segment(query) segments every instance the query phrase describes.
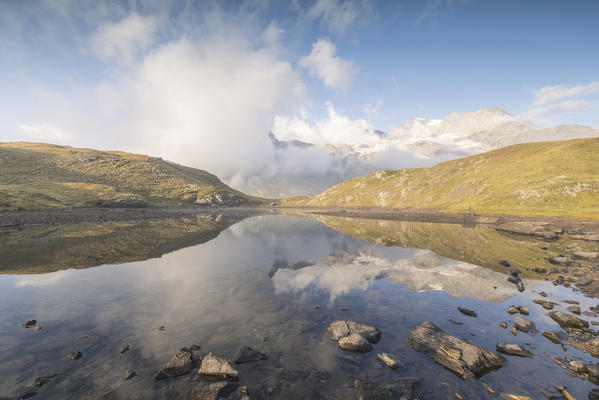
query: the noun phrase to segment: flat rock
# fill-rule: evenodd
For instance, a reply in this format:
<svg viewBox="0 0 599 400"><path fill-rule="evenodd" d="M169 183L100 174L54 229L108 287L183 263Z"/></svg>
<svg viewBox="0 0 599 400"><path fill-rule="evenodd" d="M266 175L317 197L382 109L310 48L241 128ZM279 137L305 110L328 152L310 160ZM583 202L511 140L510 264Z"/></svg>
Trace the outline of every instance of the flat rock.
<svg viewBox="0 0 599 400"><path fill-rule="evenodd" d="M583 320L573 315L558 311L554 311L548 314L555 321L563 328L572 328L582 329L590 327L588 321Z"/></svg>
<svg viewBox="0 0 599 400"><path fill-rule="evenodd" d="M351 321L338 320L331 323L327 329L328 334L333 341L339 341L341 338L346 337L352 334L358 334L371 343L377 343L381 337L380 331L374 326Z"/></svg>
<svg viewBox="0 0 599 400"><path fill-rule="evenodd" d="M559 234L563 233L563 229L555 225L544 222L533 222L528 221L524 222L509 222L498 225L495 230L523 235L535 236L547 240L555 240L559 238Z"/></svg>
<svg viewBox="0 0 599 400"><path fill-rule="evenodd" d="M65 355L65 360L76 360L82 357L82 353L80 351L76 351L71 353L66 356Z"/></svg>
<svg viewBox="0 0 599 400"><path fill-rule="evenodd" d="M172 358L158 373L154 379L162 379L171 378L191 373L192 367L192 352L186 348L181 348Z"/></svg>
<svg viewBox="0 0 599 400"><path fill-rule="evenodd" d="M403 366L401 362L395 357L387 353L379 353L376 358L392 369L396 369Z"/></svg>
<svg viewBox="0 0 599 400"><path fill-rule="evenodd" d="M267 359L267 355L263 353L248 346L244 346L239 348L234 359L234 364L239 364L258 361L265 360Z"/></svg>
<svg viewBox="0 0 599 400"><path fill-rule="evenodd" d="M461 313L465 315L473 317L477 317L477 313L475 311L462 307L457 307L457 308L460 312Z"/></svg>
<svg viewBox="0 0 599 400"><path fill-rule="evenodd" d="M355 396L355 400L418 400L414 393L414 387L419 383L420 379L416 377L402 377L389 382L390 381L380 382L369 382L358 379L354 380Z"/></svg>
<svg viewBox="0 0 599 400"><path fill-rule="evenodd" d="M349 351L361 353L368 352L372 350L372 346L369 341L359 334L355 333L340 339L338 342L339 347L344 350Z"/></svg>
<svg viewBox="0 0 599 400"><path fill-rule="evenodd" d="M202 361L201 365L198 371L198 374L207 379L220 380L227 380L238 381L238 372L234 369L233 369L228 361L211 353L209 353Z"/></svg>
<svg viewBox="0 0 599 400"><path fill-rule="evenodd" d="M535 327L535 323L528 319L526 319L518 316L514 318L514 327L519 330L523 332L529 332L534 331Z"/></svg>
<svg viewBox="0 0 599 400"><path fill-rule="evenodd" d="M496 343L496 350L500 353L517 356L524 357L532 356L532 353L528 350L520 345L514 344Z"/></svg>
<svg viewBox="0 0 599 400"><path fill-rule="evenodd" d="M563 340L564 340L568 339L568 335L562 331L546 331L548 332L543 332L543 334L542 335L552 342L556 344L558 344Z"/></svg>
<svg viewBox="0 0 599 400"><path fill-rule="evenodd" d="M236 391L237 385L236 383L228 382L216 382L209 384L204 385L198 390L192 392L192 398L196 400L214 400L221 399L225 398Z"/></svg>
<svg viewBox="0 0 599 400"><path fill-rule="evenodd" d="M448 334L429 321L426 321L411 331L408 341L409 346L417 351L425 353L432 357L435 361L455 373L463 379L466 379L474 376L479 377L490 371L501 367L504 363L504 359L500 356L492 352L487 351L475 345L467 343L462 340Z"/></svg>

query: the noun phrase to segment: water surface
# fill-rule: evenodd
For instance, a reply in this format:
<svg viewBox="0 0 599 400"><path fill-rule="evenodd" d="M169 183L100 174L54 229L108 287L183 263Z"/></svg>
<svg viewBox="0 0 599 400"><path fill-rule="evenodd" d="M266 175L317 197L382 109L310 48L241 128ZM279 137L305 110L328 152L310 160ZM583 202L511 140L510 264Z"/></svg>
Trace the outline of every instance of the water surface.
<svg viewBox="0 0 599 400"><path fill-rule="evenodd" d="M533 344L534 358L509 357L503 368L485 375L484 380L499 393L514 393L539 398L556 384L565 385L573 396L585 399L593 384L569 375L551 360L551 356L564 356L589 362L594 358L569 347L567 353L540 335L512 334L497 324L514 319L505 311L510 304L528 305L539 331L560 329L533 300L542 289L553 299L577 299L584 309L597 301L530 276L523 294L506 281L506 272L494 267L497 258L472 247L467 235L482 235L502 247L512 240L526 258L535 257L543 243L521 244L511 238L494 239L483 229L460 232L463 227L413 223L391 227L387 221L371 222L301 218L277 215L249 217L214 215L197 218L125 224L84 225L1 232L5 239L1 269L9 274L0 275L0 398L15 398L29 391L39 392L34 399L140 399L191 398L193 390L205 384L194 370L189 376L157 381L153 377L181 346L201 345L200 353L212 352L231 359L240 345L248 345L269 355L266 361L239 365L240 384L250 387L252 399L354 399L354 378L383 383L412 375L421 379L415 390L420 399L452 399L456 391L468 399L497 398L487 393L479 380L462 380L424 355L407 347L409 331L429 319L447 332L491 351L497 342ZM382 333L382 340L367 355L342 352L326 333L326 327L336 319L347 319L376 325ZM378 352L394 353L405 367L393 371L375 359ZM34 378L58 373L57 377L45 386L33 389L26 387ZM478 318L470 318L457 312L457 305L477 310ZM23 329L20 324L36 318L44 330ZM79 361L65 361L63 356L79 349L84 355ZM122 382L126 369L136 369L138 377ZM117 352L122 343L130 343L133 349L121 355ZM458 326L447 319L451 317L464 323ZM85 334L96 338L80 339Z"/></svg>

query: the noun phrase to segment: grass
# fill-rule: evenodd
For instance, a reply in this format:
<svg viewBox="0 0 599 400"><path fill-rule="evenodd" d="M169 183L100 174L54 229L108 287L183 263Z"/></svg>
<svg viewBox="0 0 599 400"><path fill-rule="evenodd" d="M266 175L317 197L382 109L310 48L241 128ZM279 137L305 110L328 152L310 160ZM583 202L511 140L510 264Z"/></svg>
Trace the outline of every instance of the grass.
<svg viewBox="0 0 599 400"><path fill-rule="evenodd" d="M560 215L581 218L599 218L599 138L520 144L481 154L441 163L433 167L382 171L345 181L312 198L291 198L283 200L283 205L296 206L385 207L417 207L449 212L467 212L539 216Z"/></svg>
<svg viewBox="0 0 599 400"><path fill-rule="evenodd" d="M149 156L113 151L101 151L38 143L19 142L15 143L0 143L0 210L16 210L109 205L124 201L130 201L152 205L166 205L219 203L237 205L247 205L263 203L264 199L248 196L227 186L215 176L205 171L180 165Z"/></svg>

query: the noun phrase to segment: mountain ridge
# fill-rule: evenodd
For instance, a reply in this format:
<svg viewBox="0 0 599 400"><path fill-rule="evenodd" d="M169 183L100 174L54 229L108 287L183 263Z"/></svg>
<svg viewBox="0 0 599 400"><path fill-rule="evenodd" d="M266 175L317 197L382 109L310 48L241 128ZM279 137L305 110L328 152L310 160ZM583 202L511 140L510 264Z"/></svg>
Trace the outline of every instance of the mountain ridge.
<svg viewBox="0 0 599 400"><path fill-rule="evenodd" d="M440 163L432 167L381 171L345 181L311 198L290 198L283 201L283 205L315 207L409 207L426 208L449 212L470 212L527 215L557 215L599 218L599 138L541 142L518 144L476 155Z"/></svg>
<svg viewBox="0 0 599 400"><path fill-rule="evenodd" d="M258 205L267 200L246 195L225 185L218 177L206 171L181 165L154 157L117 151L103 151L42 143L24 142L0 143L0 210L36 209L92 206L121 207L166 206L172 205L191 204L204 206L217 205Z"/></svg>

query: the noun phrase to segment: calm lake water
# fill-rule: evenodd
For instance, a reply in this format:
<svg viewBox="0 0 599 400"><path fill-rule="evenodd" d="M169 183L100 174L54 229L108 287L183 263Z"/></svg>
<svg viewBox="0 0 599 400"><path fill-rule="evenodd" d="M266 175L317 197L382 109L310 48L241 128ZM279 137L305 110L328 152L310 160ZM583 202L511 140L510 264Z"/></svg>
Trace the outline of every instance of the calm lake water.
<svg viewBox="0 0 599 400"><path fill-rule="evenodd" d="M153 377L180 347L201 346L200 354L211 352L232 359L239 347L246 344L268 355L268 360L235 366L239 373L241 386L249 386L252 399L354 399L354 379L383 383L410 376L421 378L414 391L420 399L453 399L456 391L468 399L499 398L488 393L479 379L464 381L423 354L409 348L407 341L411 329L430 320L447 332L493 352L497 342L533 345L534 358L506 357L506 365L482 378L498 393L513 393L539 399L555 385L565 385L573 396L583 400L595 385L570 375L551 360L551 355L596 362L591 356L569 347L567 353L538 333L513 335L498 322L514 320L505 310L512 304L530 306L530 317L540 331L560 329L533 300L541 290L549 294L548 300L575 299L584 310L598 302L543 280L525 279L527 291L519 294L491 249L486 253L467 240L470 234L497 241L497 247L509 249L503 258L533 257L545 243L497 238L483 228L466 228L446 224L398 223L341 219L321 219L275 215L245 217L214 215L203 217L165 221L8 230L0 232L0 324L0 398L16 398L28 392L38 392L34 399L192 399L192 392L205 384L194 369L188 376L158 381ZM362 354L345 353L327 336L326 327L338 318L376 325L383 337L370 353ZM405 367L392 371L375 358L379 352L392 353ZM52 381L39 388L27 387L36 377L58 374ZM20 325L33 318L44 328L36 332ZM457 305L477 310L477 319L458 313ZM82 351L82 359L67 362L63 357L74 351ZM139 375L128 381L121 380L129 368ZM131 350L121 355L118 350L123 343L131 343ZM458 326L447 319L451 317L464 323Z"/></svg>

